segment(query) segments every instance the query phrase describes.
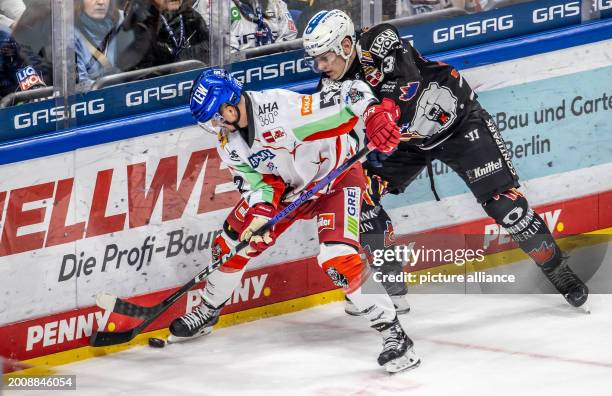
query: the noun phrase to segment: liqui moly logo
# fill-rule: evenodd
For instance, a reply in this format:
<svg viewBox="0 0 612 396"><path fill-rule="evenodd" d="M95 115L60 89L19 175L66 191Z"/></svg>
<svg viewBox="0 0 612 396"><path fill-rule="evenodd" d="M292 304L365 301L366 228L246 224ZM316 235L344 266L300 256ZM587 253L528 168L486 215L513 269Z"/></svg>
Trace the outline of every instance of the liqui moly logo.
<svg viewBox="0 0 612 396"><path fill-rule="evenodd" d="M40 85L45 86L45 84L41 77L38 74L33 67L29 66L19 70L16 74L18 83L19 83L19 87L21 91L26 91L30 89L35 86L39 86Z"/></svg>

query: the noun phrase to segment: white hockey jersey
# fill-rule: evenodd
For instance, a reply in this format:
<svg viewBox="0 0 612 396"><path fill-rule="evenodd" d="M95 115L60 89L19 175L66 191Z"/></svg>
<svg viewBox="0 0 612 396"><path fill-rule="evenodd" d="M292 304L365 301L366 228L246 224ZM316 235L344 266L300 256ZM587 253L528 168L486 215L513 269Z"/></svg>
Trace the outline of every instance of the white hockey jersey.
<svg viewBox="0 0 612 396"><path fill-rule="evenodd" d="M312 95L305 95L282 89L244 92L248 116L248 128L232 132L220 138L217 148L223 162L227 165L234 176L234 183L251 207L260 202L267 202L277 206L280 201L294 201L300 193L311 187L357 151L365 136L361 117L368 105L377 101L368 86L363 81L346 81L342 83L330 84L323 90ZM330 186L317 194L315 198L330 190Z"/></svg>
<svg viewBox="0 0 612 396"><path fill-rule="evenodd" d="M266 2L260 1L261 5L265 3L266 7L263 11L263 21L268 25L271 37L261 37L263 44L258 44L258 40L256 34L259 29L255 20L256 16L250 2L231 1L230 15L231 21L231 25L230 30L231 34L230 45L232 53L255 47L281 41L291 40L297 38L297 28L288 10L286 3L281 0L270 0ZM242 11L240 6L245 7Z"/></svg>

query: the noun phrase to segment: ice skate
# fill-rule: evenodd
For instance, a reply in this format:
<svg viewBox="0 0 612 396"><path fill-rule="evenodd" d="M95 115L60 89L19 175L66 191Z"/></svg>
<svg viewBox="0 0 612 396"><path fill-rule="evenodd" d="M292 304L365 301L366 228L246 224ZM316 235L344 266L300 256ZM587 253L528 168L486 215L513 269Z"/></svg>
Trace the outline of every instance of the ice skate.
<svg viewBox="0 0 612 396"><path fill-rule="evenodd" d="M405 314L410 312L410 306L407 300L406 295L399 295L395 296L390 296L395 308L397 315ZM363 316L366 312L358 309L353 302L349 299L345 297L346 302L345 307L345 313L352 316Z"/></svg>
<svg viewBox="0 0 612 396"><path fill-rule="evenodd" d="M378 358L379 365L383 366L387 372L394 373L417 367L421 361L414 351L412 341L407 335L396 317L392 323L384 323L373 327L381 333L383 340L383 349Z"/></svg>
<svg viewBox="0 0 612 396"><path fill-rule="evenodd" d="M586 285L573 271L565 262L567 258L565 258L549 268L544 266L540 268L544 274L555 287L563 296L569 304L575 307L581 307L587 302L589 290ZM588 312L588 308L583 307L586 312Z"/></svg>
<svg viewBox="0 0 612 396"><path fill-rule="evenodd" d="M201 336L210 334L214 325L218 322L221 308L216 308L203 301L200 305L193 309L193 311L173 320L169 326L170 334L167 342L172 343L187 341Z"/></svg>

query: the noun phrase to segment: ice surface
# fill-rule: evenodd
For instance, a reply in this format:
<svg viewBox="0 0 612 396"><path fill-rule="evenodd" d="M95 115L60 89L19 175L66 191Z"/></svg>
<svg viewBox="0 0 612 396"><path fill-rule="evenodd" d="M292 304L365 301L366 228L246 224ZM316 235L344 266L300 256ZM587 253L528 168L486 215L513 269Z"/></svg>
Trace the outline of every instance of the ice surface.
<svg viewBox="0 0 612 396"><path fill-rule="evenodd" d="M612 391L612 295L592 295L589 302L592 314L588 315L572 308L558 295L418 295L410 296L412 311L400 317L403 325L416 344L416 350L424 362L414 370L392 375L387 374L375 361L382 345L379 335L369 327L363 318L347 316L343 311L343 303L334 303L295 313L216 330L210 336L188 343L170 345L163 349L137 347L124 352L63 366L59 371L77 375L77 391L66 391L67 395L413 395L556 395L609 396ZM41 395L37 392L16 391L7 395ZM53 391L54 396L64 393Z"/></svg>

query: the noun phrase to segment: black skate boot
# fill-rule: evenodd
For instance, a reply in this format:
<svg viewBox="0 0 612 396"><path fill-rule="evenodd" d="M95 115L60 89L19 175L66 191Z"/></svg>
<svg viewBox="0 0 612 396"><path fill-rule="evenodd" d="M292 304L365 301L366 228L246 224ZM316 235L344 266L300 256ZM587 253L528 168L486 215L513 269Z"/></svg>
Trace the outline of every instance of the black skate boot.
<svg viewBox="0 0 612 396"><path fill-rule="evenodd" d="M565 262L567 258L566 256L559 261L549 266L542 266L541 269L544 274L555 287L563 296L569 304L575 307L580 307L587 301L589 291L587 287Z"/></svg>
<svg viewBox="0 0 612 396"><path fill-rule="evenodd" d="M193 311L173 320L170 325L169 328L171 334L167 341L171 342L180 342L192 339L204 335L210 334L214 325L218 322L220 313L221 307L216 308L203 301L200 305L193 309Z"/></svg>
<svg viewBox="0 0 612 396"><path fill-rule="evenodd" d="M384 323L372 326L380 332L383 338L383 350L378 358L379 365L384 366L387 372L393 373L417 367L421 361L414 351L412 340L407 336L396 317L392 323Z"/></svg>

